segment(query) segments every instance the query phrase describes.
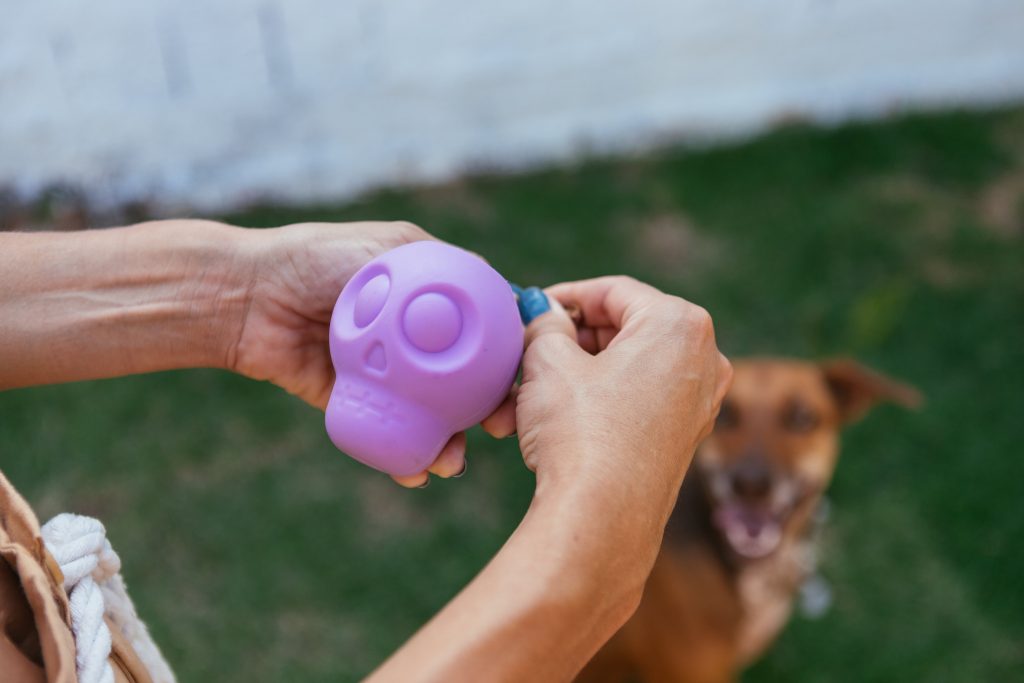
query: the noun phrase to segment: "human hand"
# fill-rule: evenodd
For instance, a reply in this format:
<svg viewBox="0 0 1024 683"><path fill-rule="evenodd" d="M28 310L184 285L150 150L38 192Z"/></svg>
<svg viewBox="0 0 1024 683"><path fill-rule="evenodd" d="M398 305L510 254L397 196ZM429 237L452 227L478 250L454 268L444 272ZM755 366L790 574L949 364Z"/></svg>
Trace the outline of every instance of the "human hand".
<svg viewBox="0 0 1024 683"><path fill-rule="evenodd" d="M488 565L451 603L369 678L374 681L435 680L570 680L636 609L659 548L662 532L696 445L709 431L731 379L731 365L717 350L710 318L703 309L625 277L611 277L550 287L550 313L537 311L539 292L526 291L522 307L536 318L527 326L522 387L483 423L486 430L499 437L518 431L524 459L538 477L535 498L522 522ZM577 329L561 305L576 307L582 314L582 325Z"/></svg>
<svg viewBox="0 0 1024 683"><path fill-rule="evenodd" d="M609 521L631 536L648 538L647 550L655 551L696 446L710 431L732 376L731 365L717 349L710 315L699 307L628 277L610 277L557 285L546 290L554 309L527 326L522 382L513 408L509 401L484 422L485 429L498 436L517 428L525 464L536 472L538 496L573 495L594 519L607 512ZM578 331L562 306L575 308L583 315Z"/></svg>
<svg viewBox="0 0 1024 683"><path fill-rule="evenodd" d="M434 238L417 226L402 222L364 222L343 224L299 224L269 230L244 231L254 242L248 271L251 282L247 296L247 310L229 359L230 368L250 378L270 381L322 410L326 407L335 379L335 371L329 354L328 334L331 315L340 291L356 271L379 254L406 243ZM394 479L405 487L418 487L429 481L428 472L444 477L458 476L464 469L466 441L464 433L458 433L449 441L426 472Z"/></svg>

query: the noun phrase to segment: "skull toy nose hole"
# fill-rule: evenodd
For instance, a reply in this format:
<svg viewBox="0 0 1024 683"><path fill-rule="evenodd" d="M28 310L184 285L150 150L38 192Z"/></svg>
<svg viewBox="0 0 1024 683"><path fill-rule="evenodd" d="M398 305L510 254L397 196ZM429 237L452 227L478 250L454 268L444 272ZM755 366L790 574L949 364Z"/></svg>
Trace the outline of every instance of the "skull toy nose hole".
<svg viewBox="0 0 1024 683"><path fill-rule="evenodd" d="M384 372L387 368L387 358L385 350L383 346L380 342L376 342L367 353L365 359L365 365L379 372Z"/></svg>
<svg viewBox="0 0 1024 683"><path fill-rule="evenodd" d="M382 273L367 281L358 293L354 304L353 321L357 327L363 328L370 324L380 313L384 306L390 289L390 281L387 275Z"/></svg>
<svg viewBox="0 0 1024 683"><path fill-rule="evenodd" d="M461 311L451 299L441 293L431 292L416 296L405 309L402 325L405 336L416 348L429 353L438 353L451 347L458 339L462 331L463 322Z"/></svg>

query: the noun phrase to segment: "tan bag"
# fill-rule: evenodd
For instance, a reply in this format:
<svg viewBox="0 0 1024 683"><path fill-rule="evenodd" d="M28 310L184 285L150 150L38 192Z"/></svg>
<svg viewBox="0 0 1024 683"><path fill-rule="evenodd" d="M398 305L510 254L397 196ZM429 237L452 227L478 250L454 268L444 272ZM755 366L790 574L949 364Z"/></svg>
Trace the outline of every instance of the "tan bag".
<svg viewBox="0 0 1024 683"><path fill-rule="evenodd" d="M71 629L67 595L62 587L64 579L56 562L45 548L37 519L29 506L0 471L0 597L0 672L5 683L77 683L75 664L75 644ZM151 677L125 636L108 620L112 641L110 661L116 683L152 683Z"/></svg>

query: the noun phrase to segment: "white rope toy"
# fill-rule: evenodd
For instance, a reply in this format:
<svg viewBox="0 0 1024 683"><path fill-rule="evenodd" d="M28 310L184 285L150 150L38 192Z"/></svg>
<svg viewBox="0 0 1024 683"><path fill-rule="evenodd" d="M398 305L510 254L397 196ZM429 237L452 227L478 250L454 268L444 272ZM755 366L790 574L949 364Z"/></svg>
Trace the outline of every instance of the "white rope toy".
<svg viewBox="0 0 1024 683"><path fill-rule="evenodd" d="M128 640L156 683L175 683L175 678L144 624L140 621L119 573L121 566L120 559L106 538L104 525L95 519L63 512L42 526L42 536L48 550L59 566L64 576L64 588L68 595L72 628L76 646L76 667L79 683L114 683L114 676L109 661L111 650L111 633L103 616L108 616Z"/></svg>

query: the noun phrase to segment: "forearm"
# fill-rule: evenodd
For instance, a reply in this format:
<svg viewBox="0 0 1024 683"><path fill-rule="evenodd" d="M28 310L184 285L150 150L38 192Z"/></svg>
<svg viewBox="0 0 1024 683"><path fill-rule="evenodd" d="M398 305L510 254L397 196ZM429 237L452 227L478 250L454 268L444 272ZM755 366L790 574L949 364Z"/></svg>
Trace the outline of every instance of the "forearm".
<svg viewBox="0 0 1024 683"><path fill-rule="evenodd" d="M541 489L523 522L492 562L450 603L371 676L369 681L569 681L635 610L657 547L657 538L622 538L611 516L607 524L600 521L602 513L593 511L593 501L583 501L573 495L550 495Z"/></svg>
<svg viewBox="0 0 1024 683"><path fill-rule="evenodd" d="M202 221L163 221L122 228L71 233L0 233L0 389L130 374L183 367L226 366L232 337L244 319L249 275L241 271L246 260L237 257L244 244L239 229Z"/></svg>

